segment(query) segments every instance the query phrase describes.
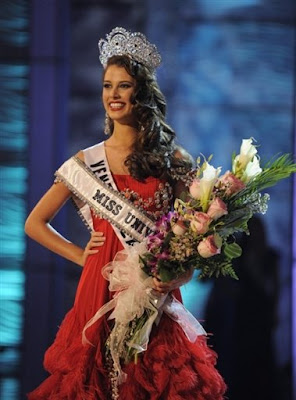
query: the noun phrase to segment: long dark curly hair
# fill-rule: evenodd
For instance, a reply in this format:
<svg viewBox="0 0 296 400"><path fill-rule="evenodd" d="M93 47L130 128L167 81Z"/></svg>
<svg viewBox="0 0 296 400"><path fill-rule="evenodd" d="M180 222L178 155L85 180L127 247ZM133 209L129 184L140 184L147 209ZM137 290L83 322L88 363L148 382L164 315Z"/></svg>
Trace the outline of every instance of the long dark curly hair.
<svg viewBox="0 0 296 400"><path fill-rule="evenodd" d="M168 175L169 169L174 168L190 169L192 165L191 157L180 147L176 145L175 140L176 135L173 129L165 122L166 110L166 101L164 96L159 87L154 74L149 68L125 55L121 56L114 56L109 59L105 71L112 65L125 68L128 74L136 80L136 86L131 101L134 106L133 111L137 124L138 134L134 143L131 154L126 158L125 163L131 175L136 179L143 182L147 177L151 176L159 178ZM114 126L113 122L109 117L108 122L108 129L112 134Z"/></svg>

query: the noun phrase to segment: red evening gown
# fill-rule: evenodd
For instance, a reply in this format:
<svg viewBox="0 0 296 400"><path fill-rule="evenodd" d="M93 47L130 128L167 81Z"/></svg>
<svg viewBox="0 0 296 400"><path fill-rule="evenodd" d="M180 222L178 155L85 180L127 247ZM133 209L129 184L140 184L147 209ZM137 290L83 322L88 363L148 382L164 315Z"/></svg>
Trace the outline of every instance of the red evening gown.
<svg viewBox="0 0 296 400"><path fill-rule="evenodd" d="M107 220L93 217L94 230L104 232L106 241L97 254L89 256L83 270L77 291L73 308L66 315L60 327L54 342L45 354L44 366L50 375L41 385L28 395L29 400L96 400L112 400L108 371L106 367L104 346L109 330L107 318L103 317L86 331L86 336L93 345L82 345L82 331L85 325L98 309L113 297L108 288L108 283L101 274L101 270L123 247ZM164 313L159 324L152 329L148 350L140 355L136 365L132 362L123 368L127 375L127 381L119 386L119 400L222 400L226 388L223 380L215 368L216 354L207 347L205 336L199 336L195 343L189 342L180 326ZM114 179L119 190L139 204L151 210L162 209L161 201L166 197L159 190L161 183L158 179L148 178L144 184L127 175L115 175ZM178 289L174 294L180 300L180 293Z"/></svg>

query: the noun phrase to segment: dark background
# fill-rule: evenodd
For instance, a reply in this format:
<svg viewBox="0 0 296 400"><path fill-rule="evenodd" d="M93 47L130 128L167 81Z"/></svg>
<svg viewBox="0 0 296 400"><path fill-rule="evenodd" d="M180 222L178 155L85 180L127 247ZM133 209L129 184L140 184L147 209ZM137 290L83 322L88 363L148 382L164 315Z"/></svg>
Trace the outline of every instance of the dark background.
<svg viewBox="0 0 296 400"><path fill-rule="evenodd" d="M169 122L177 132L180 142L193 156L214 154L213 165L229 169L232 150L238 152L241 139L253 136L260 145L259 152L263 161L280 152L295 152L295 128L296 6L294 0L120 0L84 1L72 0L3 0L0 6L0 71L1 221L0 341L0 398L5 400L24 399L24 393L36 387L46 375L42 368L43 353L51 343L66 311L71 307L80 273L79 267L66 262L24 237L23 226L27 214L53 181L53 173L66 158L81 149L104 139L103 128L104 113L100 102L102 67L98 61L97 41L116 26L143 32L157 46L163 57L163 63L157 73L160 86L167 98ZM251 239L241 238L245 253L236 266L241 281L222 280L202 282L195 280L182 289L185 304L214 336L209 340L219 354L219 369L229 384L229 400L260 399L292 400L292 247L293 181L289 179L270 191L271 199L267 215L253 223ZM55 219L54 226L69 238L84 245L88 234L71 207L67 206Z"/></svg>

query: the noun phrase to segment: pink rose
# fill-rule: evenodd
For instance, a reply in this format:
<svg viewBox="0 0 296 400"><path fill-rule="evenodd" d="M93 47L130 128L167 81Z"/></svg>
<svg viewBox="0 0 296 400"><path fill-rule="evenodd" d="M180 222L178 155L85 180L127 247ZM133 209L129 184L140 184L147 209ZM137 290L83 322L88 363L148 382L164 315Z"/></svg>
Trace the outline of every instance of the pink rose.
<svg viewBox="0 0 296 400"><path fill-rule="evenodd" d="M220 198L216 197L211 202L208 210L207 213L213 220L216 220L222 216L228 214L227 207L226 205Z"/></svg>
<svg viewBox="0 0 296 400"><path fill-rule="evenodd" d="M201 192L200 189L200 179L194 179L192 183L189 188L189 191L191 195L194 199L200 199Z"/></svg>
<svg viewBox="0 0 296 400"><path fill-rule="evenodd" d="M213 256L217 254L220 254L221 250L219 247L217 247L214 237L214 235L210 235L200 242L197 247L198 253L204 258L208 258Z"/></svg>
<svg viewBox="0 0 296 400"><path fill-rule="evenodd" d="M199 234L203 234L207 232L209 228L209 226L212 220L210 216L205 213L201 212L195 212L191 221L190 226L193 231Z"/></svg>
<svg viewBox="0 0 296 400"><path fill-rule="evenodd" d="M173 233L177 236L181 236L182 235L186 232L187 228L184 224L182 220L178 220L173 226L172 229Z"/></svg>
<svg viewBox="0 0 296 400"><path fill-rule="evenodd" d="M240 191L245 188L245 184L232 173L228 170L223 176L219 178L219 181L224 189L226 195L230 196Z"/></svg>

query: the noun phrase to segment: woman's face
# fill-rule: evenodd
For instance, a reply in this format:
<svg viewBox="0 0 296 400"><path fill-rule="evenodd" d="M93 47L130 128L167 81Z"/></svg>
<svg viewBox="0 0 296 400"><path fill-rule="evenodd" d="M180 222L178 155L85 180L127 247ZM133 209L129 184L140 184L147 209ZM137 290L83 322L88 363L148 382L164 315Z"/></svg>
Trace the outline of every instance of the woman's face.
<svg viewBox="0 0 296 400"><path fill-rule="evenodd" d="M102 97L104 108L111 119L115 122L123 124L134 125L135 121L133 114L133 105L131 101L132 94L134 93L136 83L135 79L131 77L123 67L119 67L115 65L110 65L105 72L103 83L103 90Z"/></svg>

